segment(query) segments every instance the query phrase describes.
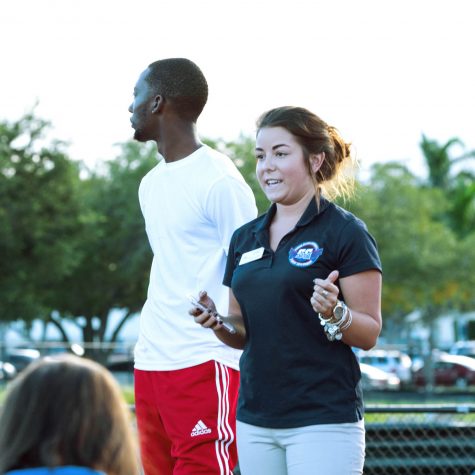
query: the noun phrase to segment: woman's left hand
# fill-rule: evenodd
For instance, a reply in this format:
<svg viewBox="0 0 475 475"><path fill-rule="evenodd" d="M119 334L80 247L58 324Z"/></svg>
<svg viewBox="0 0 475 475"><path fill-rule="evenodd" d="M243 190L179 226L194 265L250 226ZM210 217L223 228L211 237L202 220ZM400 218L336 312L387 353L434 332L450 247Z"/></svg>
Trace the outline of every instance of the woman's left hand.
<svg viewBox="0 0 475 475"><path fill-rule="evenodd" d="M333 270L325 280L321 279L314 279L314 291L310 300L310 302L315 312L322 314L324 318L331 318L334 309L337 303L339 292L339 288L333 283L338 279L339 273L337 270Z"/></svg>

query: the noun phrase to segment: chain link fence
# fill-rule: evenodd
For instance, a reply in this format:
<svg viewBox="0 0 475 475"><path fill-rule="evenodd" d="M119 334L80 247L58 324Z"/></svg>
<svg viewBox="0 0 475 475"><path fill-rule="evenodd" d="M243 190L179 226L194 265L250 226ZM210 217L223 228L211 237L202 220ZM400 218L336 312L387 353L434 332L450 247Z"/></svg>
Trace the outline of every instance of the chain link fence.
<svg viewBox="0 0 475 475"><path fill-rule="evenodd" d="M367 405L365 418L366 424L366 457L364 475L421 475L425 474L438 475L475 475L475 404L465 404L453 406L445 405L421 405Z"/></svg>
<svg viewBox="0 0 475 475"><path fill-rule="evenodd" d="M366 455L364 475L475 475L475 405L472 400L473 391L466 395L468 403L462 402L447 404L392 404L388 401L398 402L405 399L400 392L390 398L387 394L384 404L366 403L365 425L366 429ZM109 350L107 365L122 385L130 387L134 384L131 355L132 345L114 344ZM104 347L98 344L74 345L61 347L57 344L43 344L38 350L43 355L66 351L81 355L87 352L99 349L104 352ZM0 394L8 379L5 374L0 380ZM239 474L239 467L234 473Z"/></svg>
<svg viewBox="0 0 475 475"><path fill-rule="evenodd" d="M475 475L475 404L447 405L400 405L383 404L379 405L367 405L365 417L366 435L366 454L364 475ZM234 471L234 475L241 475L238 465Z"/></svg>

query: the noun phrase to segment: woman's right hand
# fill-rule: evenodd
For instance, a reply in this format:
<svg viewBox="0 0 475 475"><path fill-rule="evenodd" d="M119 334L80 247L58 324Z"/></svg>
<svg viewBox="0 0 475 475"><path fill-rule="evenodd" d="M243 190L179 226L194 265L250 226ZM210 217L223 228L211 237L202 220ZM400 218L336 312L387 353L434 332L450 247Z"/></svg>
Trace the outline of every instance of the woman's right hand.
<svg viewBox="0 0 475 475"><path fill-rule="evenodd" d="M200 291L199 296L198 305L195 305L189 310L189 314L193 316L195 322L205 328L210 328L214 330L219 330L222 326L222 322L217 311L214 301L208 296L206 291Z"/></svg>

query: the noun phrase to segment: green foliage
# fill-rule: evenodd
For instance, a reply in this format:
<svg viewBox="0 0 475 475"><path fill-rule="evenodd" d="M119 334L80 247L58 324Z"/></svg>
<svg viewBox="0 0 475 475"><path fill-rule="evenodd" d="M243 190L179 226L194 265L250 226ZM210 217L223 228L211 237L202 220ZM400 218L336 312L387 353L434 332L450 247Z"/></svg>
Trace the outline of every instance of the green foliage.
<svg viewBox="0 0 475 475"><path fill-rule="evenodd" d="M259 215L268 209L270 203L262 190L256 177L256 160L254 151L255 145L253 138L241 135L238 140L234 142L214 141L209 139L205 140L207 144L227 155L231 158L251 188L254 194Z"/></svg>
<svg viewBox="0 0 475 475"><path fill-rule="evenodd" d="M144 229L144 225L138 202L138 188L141 178L157 163L156 151L150 147L140 147L134 143L125 143L117 159L105 163L101 174L97 171L82 182L82 198L85 214L88 218L84 226L81 238L82 245L80 261L73 272L63 282L56 296L56 308L62 316L67 316L74 319L82 329L85 341L104 341L112 309L123 309L124 315L109 341L115 341L122 326L130 315L139 311L146 297L151 257L151 253Z"/></svg>
<svg viewBox="0 0 475 475"><path fill-rule="evenodd" d="M377 241L383 266L383 294L382 305L384 317L399 319L411 311L422 308L437 308L436 312L432 311L430 315L435 318L437 314L448 308L459 308L468 302L461 300L461 269L465 261L460 252L460 243L453 232L439 220L438 216L448 204L444 201L442 191L420 186L417 179L404 167L398 164L375 165L370 183L366 186L360 186L357 197L349 208L365 221Z"/></svg>
<svg viewBox="0 0 475 475"><path fill-rule="evenodd" d="M460 310L465 311L473 311L475 307L475 274L474 270L475 256L475 229L471 233L461 239L457 251L461 257L458 261L457 272L459 276L456 298L460 304Z"/></svg>
<svg viewBox="0 0 475 475"><path fill-rule="evenodd" d="M81 328L85 342L103 342L112 310L118 308L124 310L124 318L113 332L111 340L115 340L121 327L129 315L139 310L145 299L151 256L138 203L138 186L141 178L156 162L156 150L131 143L124 144L118 158L104 164L103 168L90 173L86 178L80 179L81 167L66 156L59 142L42 148L39 143L48 124L29 114L16 123L0 122L0 318L9 321L20 319L26 321L39 318L55 323L67 342L68 338L62 324L62 318L69 318Z"/></svg>
<svg viewBox="0 0 475 475"><path fill-rule="evenodd" d="M450 190L448 190L447 194L449 206L446 218L449 227L462 237L466 236L475 231L475 176L472 172L466 171L462 171L453 179Z"/></svg>
<svg viewBox="0 0 475 475"><path fill-rule="evenodd" d="M465 236L475 229L475 174L467 170L462 170L455 174L453 172L454 166L462 162L475 158L475 151L465 152L454 158L449 151L456 145L463 146L462 142L454 137L441 146L436 140L430 140L423 135L420 145L425 159L428 170L427 184L431 187L442 190L449 205L441 217L454 232L461 236Z"/></svg>
<svg viewBox="0 0 475 475"><path fill-rule="evenodd" d="M461 145L461 141L459 139L455 138L450 139L447 143L441 146L437 141L428 139L423 133L420 146L425 158L429 171L429 182L431 186L443 189L449 188L450 172L454 161L450 158L449 151L455 144Z"/></svg>
<svg viewBox="0 0 475 475"><path fill-rule="evenodd" d="M123 309L123 319L113 331L110 340L115 342L122 326L130 315L140 310L146 297L152 255L147 241L137 196L140 180L157 162L156 148L129 142L124 144L117 158L85 175L79 164L69 159L59 142L41 146L41 141L48 124L30 114L16 122L0 122L0 319L7 320L42 318L53 323L65 334L62 324L66 317L82 329L84 342L105 342L112 309ZM453 139L442 146L423 137L422 147L430 170L428 182L423 183L398 163L374 166L368 184L358 184L356 197L343 205L365 221L377 241L383 265L383 316L397 321L413 310L421 309L429 322L446 309L471 310L475 304L475 274L472 269L475 258L475 182L473 172L466 170L453 174L453 164L473 157L475 152L468 152L453 160L448 151L460 141ZM254 139L242 136L235 141L207 140L208 144L230 156L254 191L259 212L264 212L270 206L257 181L255 174Z"/></svg>
<svg viewBox="0 0 475 475"><path fill-rule="evenodd" d="M77 237L81 227L79 194L79 167L62 152L61 143L55 143L47 148L36 145L49 124L29 114L15 123L4 122L0 125L0 319L9 320L19 319L30 320L49 311L51 298L58 283L70 274L77 262L78 241Z"/></svg>

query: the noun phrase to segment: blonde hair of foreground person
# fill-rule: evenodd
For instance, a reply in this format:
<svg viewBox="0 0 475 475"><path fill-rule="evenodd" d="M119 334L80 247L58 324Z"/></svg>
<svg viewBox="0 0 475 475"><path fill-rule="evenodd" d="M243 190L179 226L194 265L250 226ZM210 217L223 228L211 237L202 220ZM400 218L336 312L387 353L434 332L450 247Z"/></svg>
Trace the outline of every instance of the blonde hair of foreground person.
<svg viewBox="0 0 475 475"><path fill-rule="evenodd" d="M81 466L104 472L109 475L138 475L138 455L129 412L117 383L108 370L93 361L68 355L52 358L44 358L30 365L12 382L0 413L0 474L16 469L42 467Z"/></svg>

